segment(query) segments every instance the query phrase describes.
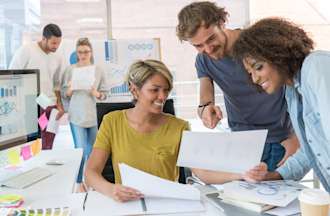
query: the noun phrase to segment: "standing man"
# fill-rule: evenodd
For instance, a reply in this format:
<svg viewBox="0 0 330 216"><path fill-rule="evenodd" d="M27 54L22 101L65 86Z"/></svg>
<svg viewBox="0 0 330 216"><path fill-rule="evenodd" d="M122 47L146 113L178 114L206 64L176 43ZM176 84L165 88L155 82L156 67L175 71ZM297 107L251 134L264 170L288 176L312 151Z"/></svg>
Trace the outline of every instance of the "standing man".
<svg viewBox="0 0 330 216"><path fill-rule="evenodd" d="M59 111L56 117L57 121L64 113L63 105L61 101L60 90L61 73L63 68L63 63L61 57L55 54L55 53L61 42L62 33L59 27L55 24L49 24L44 27L42 38L40 41L28 44L23 46L18 49L13 58L9 67L12 69L40 69L40 91L49 97L53 101L53 105L49 106L44 110L42 109L41 114L46 113L47 118L49 118L52 109L56 108ZM55 134L48 132L44 129L41 133L42 143L42 149L52 149Z"/></svg>
<svg viewBox="0 0 330 216"><path fill-rule="evenodd" d="M229 29L225 27L228 14L224 9L211 2L203 1L205 2L195 2L188 5L179 12L178 17L177 36L182 41L187 41L197 49L198 53L195 64L200 82L200 104L198 108L198 115L202 120L204 125L209 128L214 128L222 118L222 113L219 106L215 106L213 81L222 89L228 116L228 122L231 130L236 131L259 129L268 129L268 134L262 158L262 161L267 163L269 170L274 170L283 163L291 155L296 152L299 145L296 137L292 132L291 124L286 109L285 97L283 89L280 90L271 95L260 92L249 83L249 78L241 62L236 62L231 58L233 44L240 34L240 29ZM221 183L232 180L242 179L243 177L239 174L193 169L193 172L202 180L207 183ZM268 85L267 81L262 85Z"/></svg>

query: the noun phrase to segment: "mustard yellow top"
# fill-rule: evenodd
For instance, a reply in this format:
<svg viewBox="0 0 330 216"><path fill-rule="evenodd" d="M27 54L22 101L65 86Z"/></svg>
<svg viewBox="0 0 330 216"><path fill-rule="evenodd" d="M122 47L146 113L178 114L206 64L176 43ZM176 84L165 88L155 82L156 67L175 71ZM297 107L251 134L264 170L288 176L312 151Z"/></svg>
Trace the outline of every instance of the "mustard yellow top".
<svg viewBox="0 0 330 216"><path fill-rule="evenodd" d="M167 122L152 132L148 133L142 133L137 131L129 125L126 115L126 110L112 112L104 116L102 123L98 132L94 148L103 149L111 154L116 183L121 183L120 174L118 164L123 163L133 167L168 180L177 181L179 176L179 170L176 165L182 133L185 130L189 130L189 123L167 113Z"/></svg>

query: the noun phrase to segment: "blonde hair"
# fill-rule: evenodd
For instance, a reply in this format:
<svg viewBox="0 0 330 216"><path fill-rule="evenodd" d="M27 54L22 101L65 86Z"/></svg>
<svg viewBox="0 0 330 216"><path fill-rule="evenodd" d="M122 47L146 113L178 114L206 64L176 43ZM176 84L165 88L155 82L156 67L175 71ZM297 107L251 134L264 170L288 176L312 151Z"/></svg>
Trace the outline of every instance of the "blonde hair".
<svg viewBox="0 0 330 216"><path fill-rule="evenodd" d="M88 46L91 50L91 58L90 60L92 64L94 63L93 50L92 45L87 37L83 37L85 38L79 38L76 43L76 50L77 50L79 46ZM77 53L77 60L79 63L79 58Z"/></svg>
<svg viewBox="0 0 330 216"><path fill-rule="evenodd" d="M167 67L161 61L148 59L149 60L139 60L132 64L129 69L126 79L127 82L130 87L133 84L140 88L144 85L147 80L156 74L159 74L163 76L167 81L169 86L170 91L173 87L173 79L172 75Z"/></svg>

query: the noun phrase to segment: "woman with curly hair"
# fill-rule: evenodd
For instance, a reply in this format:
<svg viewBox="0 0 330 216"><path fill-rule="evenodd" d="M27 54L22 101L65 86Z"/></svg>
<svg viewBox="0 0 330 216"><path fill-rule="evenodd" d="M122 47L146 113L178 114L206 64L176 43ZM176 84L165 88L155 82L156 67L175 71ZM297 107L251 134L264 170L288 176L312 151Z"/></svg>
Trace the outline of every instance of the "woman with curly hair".
<svg viewBox="0 0 330 216"><path fill-rule="evenodd" d="M286 99L288 106L288 111L290 115L295 132L300 142L301 148L292 156L287 160L285 164L273 172L267 172L267 168L265 164L260 165L246 173L246 179L258 181L263 180L288 179L300 180L312 168L319 178L326 190L330 193L330 117L329 113L330 99L330 52L326 51L313 51L313 42L303 29L288 21L278 18L268 18L259 21L252 26L243 31L234 46L233 53L236 59L242 60L246 69L251 77L251 79L261 90L271 94L277 90L284 87L286 91Z"/></svg>

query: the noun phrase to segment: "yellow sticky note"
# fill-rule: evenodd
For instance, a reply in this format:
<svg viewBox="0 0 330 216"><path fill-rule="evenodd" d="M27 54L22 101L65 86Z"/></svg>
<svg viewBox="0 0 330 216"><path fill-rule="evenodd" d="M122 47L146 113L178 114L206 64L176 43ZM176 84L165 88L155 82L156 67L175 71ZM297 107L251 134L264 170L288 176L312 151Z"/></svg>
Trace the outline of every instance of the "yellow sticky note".
<svg viewBox="0 0 330 216"><path fill-rule="evenodd" d="M37 155L41 150L41 140L39 139L35 140L31 145L31 150L33 155Z"/></svg>
<svg viewBox="0 0 330 216"><path fill-rule="evenodd" d="M8 156L9 164L14 165L18 165L20 162L20 149L16 148L14 148L9 150L8 151Z"/></svg>

